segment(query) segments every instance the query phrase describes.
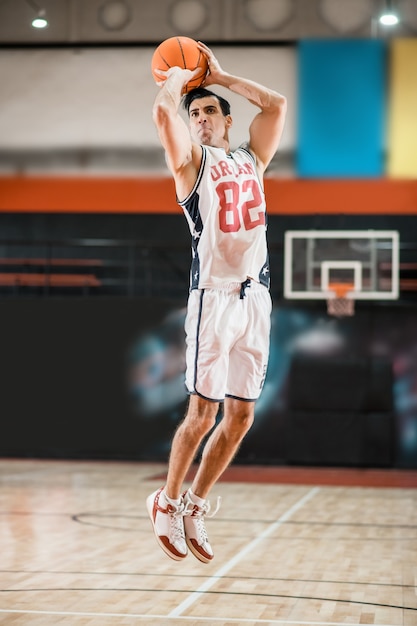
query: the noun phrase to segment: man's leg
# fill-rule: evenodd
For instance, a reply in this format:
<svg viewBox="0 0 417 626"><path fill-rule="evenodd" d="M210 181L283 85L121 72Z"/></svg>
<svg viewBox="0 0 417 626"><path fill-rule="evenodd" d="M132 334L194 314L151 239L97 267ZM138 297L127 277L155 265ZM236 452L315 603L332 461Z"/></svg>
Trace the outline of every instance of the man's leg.
<svg viewBox="0 0 417 626"><path fill-rule="evenodd" d="M184 525L187 545L195 556L202 562L207 563L213 559L213 551L209 541L203 517L210 512L210 506L206 499L211 488L230 463L235 455L243 438L253 423L254 413L254 402L244 402L234 399L226 398L224 406L224 416L209 438L204 448L201 462L191 488L185 495Z"/></svg>
<svg viewBox="0 0 417 626"><path fill-rule="evenodd" d="M244 437L252 425L254 417L255 402L247 402L227 397L224 402L224 416L211 435L205 446L199 468L191 487L192 492L201 498L206 498L214 484L229 465L237 452Z"/></svg>
<svg viewBox="0 0 417 626"><path fill-rule="evenodd" d="M182 560L187 554L187 549L183 517L191 513L186 511L186 506L181 496L181 488L193 460L204 437L214 425L218 409L218 403L210 402L197 396L191 396L186 416L177 430L173 439L168 469L168 475L165 489L162 488L151 494L147 499L147 507L157 541L166 554L175 560Z"/></svg>
<svg viewBox="0 0 417 626"><path fill-rule="evenodd" d="M185 418L178 428L173 439L169 461L167 481L165 492L171 499L176 499L180 496L183 483L187 473L197 453L199 447L203 439L211 429L214 426L219 406L218 402L212 402L204 399L197 395L191 395L188 410Z"/></svg>

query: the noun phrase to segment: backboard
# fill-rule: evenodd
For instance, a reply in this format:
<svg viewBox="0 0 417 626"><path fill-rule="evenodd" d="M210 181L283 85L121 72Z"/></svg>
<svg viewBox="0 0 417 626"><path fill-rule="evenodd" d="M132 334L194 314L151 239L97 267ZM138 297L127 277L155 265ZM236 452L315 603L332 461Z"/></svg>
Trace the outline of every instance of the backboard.
<svg viewBox="0 0 417 626"><path fill-rule="evenodd" d="M284 296L289 299L308 300L327 300L334 296L335 286L347 283L349 287L346 297L355 300L396 300L399 295L398 269L399 265L399 236L397 231L373 230L300 230L285 232L284 257Z"/></svg>

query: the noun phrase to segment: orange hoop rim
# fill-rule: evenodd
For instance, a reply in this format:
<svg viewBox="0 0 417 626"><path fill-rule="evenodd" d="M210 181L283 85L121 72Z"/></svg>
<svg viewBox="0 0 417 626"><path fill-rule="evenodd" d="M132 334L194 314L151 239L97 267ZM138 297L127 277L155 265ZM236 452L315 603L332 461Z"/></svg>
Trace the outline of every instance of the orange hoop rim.
<svg viewBox="0 0 417 626"><path fill-rule="evenodd" d="M333 282L328 285L329 291L333 293L333 297L338 298L347 298L347 294L354 291L354 283L347 283Z"/></svg>

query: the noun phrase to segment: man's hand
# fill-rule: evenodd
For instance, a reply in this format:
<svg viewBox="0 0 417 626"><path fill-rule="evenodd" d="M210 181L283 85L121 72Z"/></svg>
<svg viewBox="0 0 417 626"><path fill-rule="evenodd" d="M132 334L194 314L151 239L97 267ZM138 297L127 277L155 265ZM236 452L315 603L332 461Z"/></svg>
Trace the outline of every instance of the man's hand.
<svg viewBox="0 0 417 626"><path fill-rule="evenodd" d="M203 82L203 86L208 86L214 84L221 84L221 77L225 75L225 73L214 54L210 48L200 41L197 41L199 48L207 58L209 69L206 77Z"/></svg>
<svg viewBox="0 0 417 626"><path fill-rule="evenodd" d="M191 80L200 74L202 69L198 67L194 70L185 69L178 66L174 66L166 70L155 69L154 72L160 76L161 80L156 83L160 88L165 84L166 80L172 76L180 76L184 86Z"/></svg>

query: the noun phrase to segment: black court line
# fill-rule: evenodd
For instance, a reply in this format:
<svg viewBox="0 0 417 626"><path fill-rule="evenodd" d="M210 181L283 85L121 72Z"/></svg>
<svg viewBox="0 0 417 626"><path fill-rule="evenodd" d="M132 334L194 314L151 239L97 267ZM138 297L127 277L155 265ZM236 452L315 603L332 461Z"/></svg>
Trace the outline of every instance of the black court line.
<svg viewBox="0 0 417 626"><path fill-rule="evenodd" d="M199 591L199 595L234 596L240 596L258 598L281 598L299 600L308 600L325 602L342 603L383 608L388 608L404 610L417 611L417 607L390 604L356 600L337 598L329 598L317 596L310 596L274 593L274 594L265 593L237 592L205 590L207 591ZM160 589L138 588L116 588L106 587L102 588L86 587L48 588L1 589L0 593L10 593L51 592L55 591L62 592L92 591L104 592L131 592L154 593L170 593L181 594L194 593L195 589L186 590L182 589Z"/></svg>
<svg viewBox="0 0 417 626"><path fill-rule="evenodd" d="M207 575L201 574L183 574L158 573L158 574L146 572L109 571L103 572L99 571L65 570L4 570L0 569L0 573L17 574L52 574L61 575L92 576L126 576L139 577L180 578L207 579ZM221 580L232 580L251 581L258 582L262 581L277 582L295 582L325 584L355 585L397 588L404 589L408 588L416 590L416 586L411 584L387 583L363 581L353 581L324 579L294 578L255 576L235 576L227 575L221 576L211 575L210 578Z"/></svg>

